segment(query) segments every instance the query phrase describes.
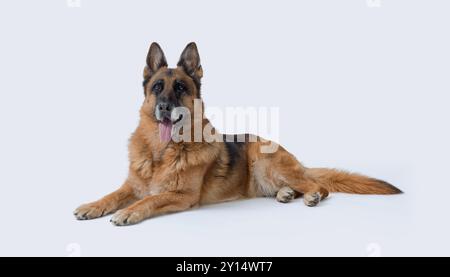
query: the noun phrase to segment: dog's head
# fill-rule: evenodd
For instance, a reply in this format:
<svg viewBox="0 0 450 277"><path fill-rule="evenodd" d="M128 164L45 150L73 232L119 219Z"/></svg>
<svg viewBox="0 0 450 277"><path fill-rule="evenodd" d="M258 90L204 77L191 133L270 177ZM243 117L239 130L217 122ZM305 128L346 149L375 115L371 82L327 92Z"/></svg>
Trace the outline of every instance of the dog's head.
<svg viewBox="0 0 450 277"><path fill-rule="evenodd" d="M183 115L178 112L180 107L187 108L193 115L194 104L194 100L200 98L200 82L203 75L198 51L195 43L189 43L183 51L177 64L177 68L168 68L167 62L164 54L160 46L156 43L152 43L147 56L144 72L144 89L145 99L142 110L149 118L159 124L160 133L162 140L170 140L172 126L183 119Z"/></svg>

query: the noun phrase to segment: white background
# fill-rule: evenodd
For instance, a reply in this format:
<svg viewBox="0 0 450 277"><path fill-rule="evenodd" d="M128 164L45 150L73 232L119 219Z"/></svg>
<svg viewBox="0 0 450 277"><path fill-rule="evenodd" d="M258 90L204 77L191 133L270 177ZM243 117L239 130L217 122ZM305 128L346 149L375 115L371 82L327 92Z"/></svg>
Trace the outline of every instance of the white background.
<svg viewBox="0 0 450 277"><path fill-rule="evenodd" d="M65 1L1 1L0 8L0 226L0 255L96 256L103 255L184 256L190 255L267 256L351 255L356 256L426 255L449 255L448 195L450 191L448 165L450 133L448 129L450 81L449 0L373 0L369 6L366 0L254 1L132 1L82 0L79 8L70 8ZM115 227L109 223L109 217L91 221L77 222L71 213L78 205L98 198L118 187L127 175L127 139L138 123L138 110L143 99L142 72L148 47L153 40L161 43L170 64L174 66L184 46L191 41L197 41L204 69L203 94L207 106L224 108L228 106L272 106L280 108L280 142L306 165L312 167L326 166L351 170L387 180L407 192L398 196L360 196L336 194L316 208L307 208L300 199L284 206L273 199L258 199L214 205L178 214L162 216L131 227Z"/></svg>

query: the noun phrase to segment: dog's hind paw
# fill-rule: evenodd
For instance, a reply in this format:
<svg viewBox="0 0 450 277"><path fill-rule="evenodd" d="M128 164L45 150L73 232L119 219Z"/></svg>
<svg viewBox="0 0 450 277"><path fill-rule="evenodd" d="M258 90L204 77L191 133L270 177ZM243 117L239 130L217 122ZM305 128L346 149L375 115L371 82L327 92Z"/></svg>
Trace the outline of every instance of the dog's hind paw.
<svg viewBox="0 0 450 277"><path fill-rule="evenodd" d="M305 193L303 197L305 199L303 199L306 206L313 207L318 205L321 199L321 194L318 192L314 192L312 193Z"/></svg>
<svg viewBox="0 0 450 277"><path fill-rule="evenodd" d="M291 187L285 186L287 187L282 187L277 193L276 197L277 201L281 202L282 203L287 203L294 199L295 197L295 191L290 188Z"/></svg>

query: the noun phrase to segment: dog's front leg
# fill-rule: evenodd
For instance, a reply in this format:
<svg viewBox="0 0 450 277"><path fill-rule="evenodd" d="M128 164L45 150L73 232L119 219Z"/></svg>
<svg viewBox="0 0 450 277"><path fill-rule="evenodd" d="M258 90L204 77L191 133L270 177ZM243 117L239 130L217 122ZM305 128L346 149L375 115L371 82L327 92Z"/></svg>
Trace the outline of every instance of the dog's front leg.
<svg viewBox="0 0 450 277"><path fill-rule="evenodd" d="M134 202L138 200L134 193L133 188L126 182L122 187L99 200L94 202L82 205L75 210L74 213L75 217L79 220L84 220L98 218L114 212L129 205Z"/></svg>
<svg viewBox="0 0 450 277"><path fill-rule="evenodd" d="M112 223L119 226L129 225L138 223L148 218L167 213L177 212L185 210L197 205L199 200L199 196L191 192L167 192L155 195L148 196L128 207L122 210L117 211L113 216L111 220Z"/></svg>

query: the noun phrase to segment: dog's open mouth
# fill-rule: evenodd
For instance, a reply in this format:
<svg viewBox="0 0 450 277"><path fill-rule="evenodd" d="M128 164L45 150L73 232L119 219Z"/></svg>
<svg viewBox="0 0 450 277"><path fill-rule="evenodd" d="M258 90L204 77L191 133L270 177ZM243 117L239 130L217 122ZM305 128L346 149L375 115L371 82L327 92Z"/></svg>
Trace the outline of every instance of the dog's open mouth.
<svg viewBox="0 0 450 277"><path fill-rule="evenodd" d="M171 140L172 134L172 129L173 125L181 121L183 117L182 113L176 120L172 122L170 119L166 118L165 118L159 122L159 128L160 138L162 142L168 142Z"/></svg>

